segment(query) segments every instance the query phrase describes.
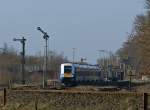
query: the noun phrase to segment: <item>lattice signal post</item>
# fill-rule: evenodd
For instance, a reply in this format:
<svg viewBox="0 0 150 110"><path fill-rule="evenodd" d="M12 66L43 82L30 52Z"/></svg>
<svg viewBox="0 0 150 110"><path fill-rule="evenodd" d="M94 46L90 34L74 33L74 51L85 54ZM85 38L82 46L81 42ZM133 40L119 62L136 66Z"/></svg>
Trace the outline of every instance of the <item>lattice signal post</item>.
<svg viewBox="0 0 150 110"><path fill-rule="evenodd" d="M48 36L47 32L45 32L39 27L37 27L37 31L38 30L43 34L43 38L45 41L45 58L44 62L45 60L44 65L45 63L44 67L45 67L43 71L43 88L45 88L45 74L47 73L48 63L48 44L49 34Z"/></svg>
<svg viewBox="0 0 150 110"><path fill-rule="evenodd" d="M22 61L22 66L21 70L22 74L22 84L25 84L25 42L26 40L23 36L22 39L18 39L14 38L13 41L19 41L22 45L22 50L21 54L22 58L21 63Z"/></svg>

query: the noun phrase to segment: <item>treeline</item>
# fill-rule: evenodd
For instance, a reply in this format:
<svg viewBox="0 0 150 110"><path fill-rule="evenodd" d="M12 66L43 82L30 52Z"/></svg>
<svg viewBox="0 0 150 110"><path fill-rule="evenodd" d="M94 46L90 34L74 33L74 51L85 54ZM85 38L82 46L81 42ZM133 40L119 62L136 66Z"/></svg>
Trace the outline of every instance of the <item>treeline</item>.
<svg viewBox="0 0 150 110"><path fill-rule="evenodd" d="M9 82L9 81L18 83L21 82L22 78L21 69L21 56L20 52L17 52L13 47L9 46L5 43L3 47L0 50L0 84L5 83L5 84ZM42 52L37 53L39 54L33 55L26 55L25 60L26 58L25 69L25 78L26 82L32 83L33 82L42 82L43 67L44 63L44 58L42 54L41 54ZM58 78L59 71L60 67L60 64L68 61L66 57L64 57L63 53L58 53L53 51L49 51L48 56L48 71L46 75L46 78L49 79L54 79Z"/></svg>
<svg viewBox="0 0 150 110"><path fill-rule="evenodd" d="M118 53L122 60L123 61L129 65L136 70L136 73L143 74L150 74L150 9L150 0L145 0L145 8L147 9L145 14L139 15L135 18L135 21L133 25L134 26L128 38L126 42L125 41L121 49L118 50L117 55Z"/></svg>

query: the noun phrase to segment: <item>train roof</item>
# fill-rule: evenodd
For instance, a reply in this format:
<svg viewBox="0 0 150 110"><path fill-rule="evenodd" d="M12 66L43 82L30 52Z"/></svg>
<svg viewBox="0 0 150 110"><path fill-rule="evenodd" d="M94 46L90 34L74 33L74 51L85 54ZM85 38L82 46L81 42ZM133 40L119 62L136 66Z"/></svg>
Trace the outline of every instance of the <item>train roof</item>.
<svg viewBox="0 0 150 110"><path fill-rule="evenodd" d="M101 68L97 65L86 64L76 63L64 63L60 65L64 66L67 65L65 66L69 65L67 66L73 66L81 68L89 68L94 69L92 68L96 69L100 69Z"/></svg>

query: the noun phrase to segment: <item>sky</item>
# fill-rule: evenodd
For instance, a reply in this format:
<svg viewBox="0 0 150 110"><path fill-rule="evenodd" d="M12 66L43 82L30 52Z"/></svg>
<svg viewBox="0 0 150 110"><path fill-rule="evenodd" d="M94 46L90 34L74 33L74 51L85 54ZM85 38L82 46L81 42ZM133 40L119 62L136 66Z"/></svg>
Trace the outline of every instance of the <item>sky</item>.
<svg viewBox="0 0 150 110"><path fill-rule="evenodd" d="M136 15L144 13L145 10L144 5L144 0L0 0L0 47L3 47L3 43L8 43L9 46L13 46L19 51L21 51L21 44L12 40L14 38L22 38L23 35L27 39L26 44L26 54L31 55L37 54L40 50L43 54L43 50L45 43L40 32L35 29L39 26L50 35L49 44L49 49L63 54L68 57L69 60L72 60L72 56L73 50L72 48L76 48L75 53L75 60L79 61L81 57L86 58L88 63L96 63L97 58L99 57L98 50L105 50L115 52L121 47L124 41L126 41L128 33L130 33L133 27L133 23Z"/></svg>

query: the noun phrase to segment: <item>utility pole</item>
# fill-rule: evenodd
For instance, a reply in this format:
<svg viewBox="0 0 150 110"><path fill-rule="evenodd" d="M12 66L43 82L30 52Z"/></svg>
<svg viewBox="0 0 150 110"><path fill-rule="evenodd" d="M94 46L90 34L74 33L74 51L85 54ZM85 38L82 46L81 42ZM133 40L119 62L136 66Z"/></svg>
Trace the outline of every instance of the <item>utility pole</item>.
<svg viewBox="0 0 150 110"><path fill-rule="evenodd" d="M72 48L73 50L73 61L72 61L74 65L75 59L75 52L76 48Z"/></svg>
<svg viewBox="0 0 150 110"><path fill-rule="evenodd" d="M107 75L105 67L105 58L104 54L105 50L98 50L99 54L100 63L100 67L102 67L103 73L104 75L105 73L106 79L108 75ZM101 56L101 52L102 54L102 59Z"/></svg>
<svg viewBox="0 0 150 110"><path fill-rule="evenodd" d="M134 77L135 76L132 71L131 67L130 67L128 75L129 77L129 89L131 92L132 88L132 77Z"/></svg>
<svg viewBox="0 0 150 110"><path fill-rule="evenodd" d="M102 65L101 58L101 52L102 51L98 50L99 60L100 61L98 62L100 67Z"/></svg>
<svg viewBox="0 0 150 110"><path fill-rule="evenodd" d="M47 74L48 66L48 44L49 34L48 36L47 32L45 32L39 27L37 27L37 31L38 30L43 34L43 38L45 41L45 62L44 60L45 64L45 70L43 70L43 88L45 88L45 75Z"/></svg>
<svg viewBox="0 0 150 110"><path fill-rule="evenodd" d="M110 65L113 65L114 63L114 56L112 52L113 51L109 51L110 61Z"/></svg>
<svg viewBox="0 0 150 110"><path fill-rule="evenodd" d="M133 71L130 71L128 77L129 75L129 89L131 92L132 84L131 86L132 80L132 75L133 77L132 72Z"/></svg>
<svg viewBox="0 0 150 110"><path fill-rule="evenodd" d="M104 50L98 50L99 54L99 57L101 65L102 66L106 65L105 64L105 57L103 56L102 60L101 57L101 53L103 53L106 51ZM104 54L102 54L102 55L103 55Z"/></svg>
<svg viewBox="0 0 150 110"><path fill-rule="evenodd" d="M22 84L25 84L25 42L26 40L23 36L22 39L18 39L14 38L13 41L19 41L22 45L22 50L21 54L22 58L21 63L22 61L22 67L21 65L22 69L21 67L22 77Z"/></svg>

